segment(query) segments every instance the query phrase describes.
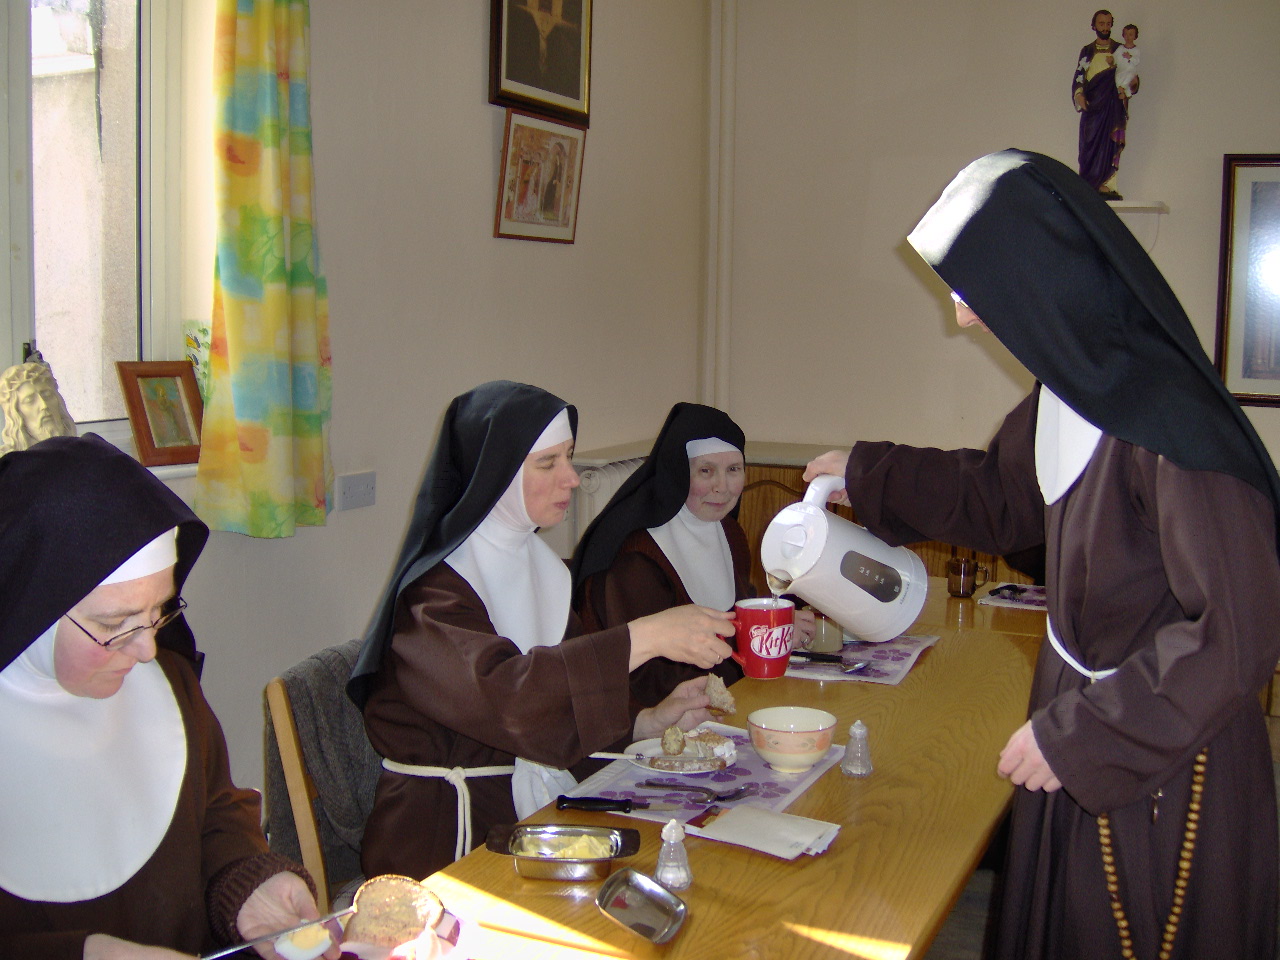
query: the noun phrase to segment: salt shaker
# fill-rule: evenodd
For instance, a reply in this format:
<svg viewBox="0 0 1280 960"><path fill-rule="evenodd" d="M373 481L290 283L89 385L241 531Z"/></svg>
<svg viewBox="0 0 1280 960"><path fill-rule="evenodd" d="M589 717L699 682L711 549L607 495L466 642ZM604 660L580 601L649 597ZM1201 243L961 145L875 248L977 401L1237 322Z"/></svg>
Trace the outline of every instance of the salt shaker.
<svg viewBox="0 0 1280 960"><path fill-rule="evenodd" d="M867 729L860 719L850 727L849 738L841 765L842 772L848 776L861 777L869 775L873 769L869 753L867 738Z"/></svg>
<svg viewBox="0 0 1280 960"><path fill-rule="evenodd" d="M670 890L680 890L690 886L692 879L692 875L683 841L685 834L683 827L677 820L671 819L663 828L661 833L663 844L659 855L655 872L655 879Z"/></svg>

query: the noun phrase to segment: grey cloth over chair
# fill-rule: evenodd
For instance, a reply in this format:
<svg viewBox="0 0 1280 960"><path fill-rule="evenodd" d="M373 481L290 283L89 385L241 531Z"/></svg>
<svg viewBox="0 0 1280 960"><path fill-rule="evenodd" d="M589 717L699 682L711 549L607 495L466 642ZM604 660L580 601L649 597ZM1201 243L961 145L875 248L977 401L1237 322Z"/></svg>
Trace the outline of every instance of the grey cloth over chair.
<svg viewBox="0 0 1280 960"><path fill-rule="evenodd" d="M316 816L331 890L360 875L360 848L365 825L371 810L382 761L368 741L362 715L345 691L362 644L359 638L317 652L281 674L290 699L306 767L317 789ZM301 855L277 744L267 713L264 757L266 766L267 836L272 850L301 861Z"/></svg>

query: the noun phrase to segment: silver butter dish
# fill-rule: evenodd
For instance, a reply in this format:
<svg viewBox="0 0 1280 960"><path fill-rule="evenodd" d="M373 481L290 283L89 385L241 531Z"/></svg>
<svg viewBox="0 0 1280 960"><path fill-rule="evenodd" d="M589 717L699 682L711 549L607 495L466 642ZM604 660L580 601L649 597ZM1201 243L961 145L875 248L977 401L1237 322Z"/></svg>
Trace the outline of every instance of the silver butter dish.
<svg viewBox="0 0 1280 960"><path fill-rule="evenodd" d="M490 851L512 857L516 873L525 878L578 881L598 880L610 876L616 858L633 856L640 849L640 832L634 829L572 824L533 824L529 825L500 825L490 829L485 846Z"/></svg>
<svg viewBox="0 0 1280 960"><path fill-rule="evenodd" d="M687 914L687 907L684 901L652 878L627 866L613 874L601 886L596 897L596 904L601 911L623 926L657 944L662 944L672 939L679 931Z"/></svg>

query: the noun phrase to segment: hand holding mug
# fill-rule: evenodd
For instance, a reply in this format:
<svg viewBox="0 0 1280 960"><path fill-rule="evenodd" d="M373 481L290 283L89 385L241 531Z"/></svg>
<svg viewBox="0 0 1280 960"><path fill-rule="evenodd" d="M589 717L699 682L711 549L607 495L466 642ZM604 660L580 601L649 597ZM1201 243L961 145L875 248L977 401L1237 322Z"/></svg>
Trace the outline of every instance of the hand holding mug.
<svg viewBox="0 0 1280 960"><path fill-rule="evenodd" d="M628 624L631 638L631 653L628 670L633 670L654 657L663 657L679 662L689 663L704 669L710 669L732 654L731 648L721 637L731 636L735 632L730 613L690 604L665 610L632 621Z"/></svg>

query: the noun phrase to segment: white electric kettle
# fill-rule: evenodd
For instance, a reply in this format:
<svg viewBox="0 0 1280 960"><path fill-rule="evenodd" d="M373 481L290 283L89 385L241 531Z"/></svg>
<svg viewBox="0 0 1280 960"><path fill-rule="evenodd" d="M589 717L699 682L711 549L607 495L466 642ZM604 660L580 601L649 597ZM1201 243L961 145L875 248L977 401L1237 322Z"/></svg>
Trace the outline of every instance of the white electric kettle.
<svg viewBox="0 0 1280 960"><path fill-rule="evenodd" d="M826 474L811 481L801 502L787 506L776 515L764 533L761 548L762 564L776 592L797 594L860 639L879 642L895 638L913 623L923 606L927 592L927 573L921 558L906 547L890 547L861 526L826 510L828 495L844 486L844 478Z"/></svg>

